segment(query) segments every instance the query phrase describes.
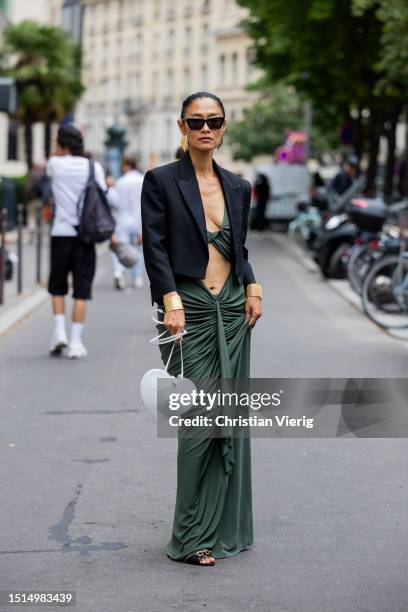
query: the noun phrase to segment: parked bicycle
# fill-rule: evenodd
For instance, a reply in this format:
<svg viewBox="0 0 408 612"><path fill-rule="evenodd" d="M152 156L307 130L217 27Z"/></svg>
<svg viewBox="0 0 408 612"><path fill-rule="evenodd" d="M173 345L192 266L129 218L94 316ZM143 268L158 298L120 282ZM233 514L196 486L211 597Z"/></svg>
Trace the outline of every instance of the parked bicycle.
<svg viewBox="0 0 408 612"><path fill-rule="evenodd" d="M398 253L390 254L385 250L381 255L371 266L364 281L362 289L362 305L365 313L371 320L383 329L392 330L399 330L408 329L408 212L407 203L404 203L405 208L401 214L399 249Z"/></svg>

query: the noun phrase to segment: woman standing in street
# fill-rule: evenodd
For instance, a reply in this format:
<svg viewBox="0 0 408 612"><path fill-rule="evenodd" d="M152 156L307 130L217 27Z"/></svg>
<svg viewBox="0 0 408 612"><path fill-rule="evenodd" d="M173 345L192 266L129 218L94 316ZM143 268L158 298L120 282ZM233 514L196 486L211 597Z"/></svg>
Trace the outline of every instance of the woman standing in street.
<svg viewBox="0 0 408 612"><path fill-rule="evenodd" d="M156 301L165 311L163 323L172 336L185 329L188 333L182 345L185 377L196 379L249 379L251 330L262 313L262 288L256 283L245 246L251 191L249 182L219 166L213 158L213 153L221 144L225 128L225 111L221 100L212 93L199 92L189 96L183 103L178 125L189 147L182 159L147 172L142 189L142 219L144 256L151 287L152 304ZM215 559L234 555L251 546L253 539L250 438L232 436L195 438L181 436L179 431L177 467L177 492L173 528L166 552L171 559L199 565L215 565ZM170 373L178 374L180 370L180 344L173 353ZM171 349L170 344L162 344L160 348L164 363Z"/></svg>

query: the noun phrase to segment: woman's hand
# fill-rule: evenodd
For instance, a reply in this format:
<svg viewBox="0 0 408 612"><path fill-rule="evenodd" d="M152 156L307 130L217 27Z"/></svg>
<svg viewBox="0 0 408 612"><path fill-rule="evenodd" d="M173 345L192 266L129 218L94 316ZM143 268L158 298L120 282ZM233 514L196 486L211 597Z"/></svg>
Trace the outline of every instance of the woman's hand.
<svg viewBox="0 0 408 612"><path fill-rule="evenodd" d="M248 323L251 327L255 326L257 320L261 317L263 312L262 307L262 300L258 297L252 296L246 298L244 310L245 311L246 319Z"/></svg>
<svg viewBox="0 0 408 612"><path fill-rule="evenodd" d="M171 335L175 335L185 329L185 313L184 309L178 309L166 312L165 316L163 321L165 326ZM175 342L180 343L181 339L182 338L178 338Z"/></svg>
<svg viewBox="0 0 408 612"><path fill-rule="evenodd" d="M171 335L174 335L184 330L185 322L185 313L183 308L178 308L180 309L171 310L165 313L164 317L163 322L166 328ZM164 300L167 297L176 296L179 294L175 291L172 291L163 296ZM181 337L175 341L180 344Z"/></svg>

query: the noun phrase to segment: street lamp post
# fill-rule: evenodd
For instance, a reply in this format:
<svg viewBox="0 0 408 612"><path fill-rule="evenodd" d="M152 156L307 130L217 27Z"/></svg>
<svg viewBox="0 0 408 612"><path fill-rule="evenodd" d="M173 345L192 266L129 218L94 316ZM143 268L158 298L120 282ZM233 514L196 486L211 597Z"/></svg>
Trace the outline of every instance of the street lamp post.
<svg viewBox="0 0 408 612"><path fill-rule="evenodd" d="M125 139L126 129L118 124L115 124L107 129L107 140L105 141L106 151L106 163L109 174L115 178L119 178L121 173L121 163L124 150L128 144Z"/></svg>

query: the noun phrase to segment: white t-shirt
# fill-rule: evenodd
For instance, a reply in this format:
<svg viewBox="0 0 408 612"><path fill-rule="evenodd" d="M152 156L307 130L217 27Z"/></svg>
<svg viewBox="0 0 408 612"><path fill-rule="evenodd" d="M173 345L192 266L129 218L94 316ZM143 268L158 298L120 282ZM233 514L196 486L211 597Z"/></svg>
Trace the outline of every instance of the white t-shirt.
<svg viewBox="0 0 408 612"><path fill-rule="evenodd" d="M112 198L115 208L115 213L116 226L118 230L123 229L130 230L140 234L142 233L141 212L141 196L143 181L143 174L136 170L130 170L123 175L117 182L113 190Z"/></svg>
<svg viewBox="0 0 408 612"><path fill-rule="evenodd" d="M47 164L47 173L51 179L51 185L55 203L55 213L51 233L52 236L76 236L77 233L74 227L79 223L77 207L78 202L84 190L89 174L89 161L86 157L67 155L61 156L54 156L50 158ZM103 168L100 163L95 161L94 163L95 171L95 179L105 192L107 189Z"/></svg>

